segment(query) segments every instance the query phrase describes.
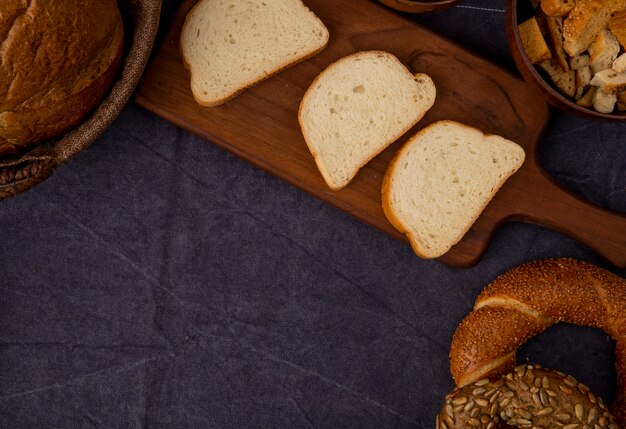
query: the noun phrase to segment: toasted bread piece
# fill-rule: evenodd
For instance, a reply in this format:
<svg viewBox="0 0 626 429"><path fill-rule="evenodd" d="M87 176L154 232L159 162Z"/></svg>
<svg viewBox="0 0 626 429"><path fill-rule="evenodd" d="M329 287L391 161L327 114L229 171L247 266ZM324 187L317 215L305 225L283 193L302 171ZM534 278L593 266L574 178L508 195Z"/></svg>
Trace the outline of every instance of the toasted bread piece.
<svg viewBox="0 0 626 429"><path fill-rule="evenodd" d="M593 107L593 100L596 90L597 92L597 87L593 86L589 86L587 90L583 96L579 99L576 102L576 104L582 107L590 108Z"/></svg>
<svg viewBox="0 0 626 429"><path fill-rule="evenodd" d="M620 45L616 38L611 31L605 29L600 32L593 44L589 47L590 65L593 75L603 70L610 69L620 50Z"/></svg>
<svg viewBox="0 0 626 429"><path fill-rule="evenodd" d="M589 55L587 54L581 54L570 58L570 67L575 70L577 70L583 68L588 68L589 66Z"/></svg>
<svg viewBox="0 0 626 429"><path fill-rule="evenodd" d="M571 11L575 5L575 0L541 0L541 8L547 15L555 17L561 17L565 15Z"/></svg>
<svg viewBox="0 0 626 429"><path fill-rule="evenodd" d="M608 69L597 73L594 75L591 81L591 85L597 86L602 88L608 92L616 92L626 88L626 72L618 73L612 69Z"/></svg>
<svg viewBox="0 0 626 429"><path fill-rule="evenodd" d="M604 87L599 87L595 92L593 96L593 106L595 110L601 113L611 113L614 111L617 100L617 95L615 91L606 91Z"/></svg>
<svg viewBox="0 0 626 429"><path fill-rule="evenodd" d="M617 93L617 106L618 110L622 111L626 111L626 90L623 90Z"/></svg>
<svg viewBox="0 0 626 429"><path fill-rule="evenodd" d="M571 68L576 71L575 88L575 92L574 99L579 100L590 94L588 90L592 76L591 70L589 66L589 54L581 54L574 57L571 57L569 63ZM592 103L591 96L588 96L588 100L582 102L588 105L585 107L590 107ZM581 104L577 102L577 104Z"/></svg>
<svg viewBox="0 0 626 429"><path fill-rule="evenodd" d="M616 59L613 63L611 68L615 71L619 73L626 72L626 53L625 53L616 58Z"/></svg>
<svg viewBox="0 0 626 429"><path fill-rule="evenodd" d="M609 20L608 27L616 37L624 49L626 49L626 10L622 10L614 13L611 19Z"/></svg>
<svg viewBox="0 0 626 429"><path fill-rule="evenodd" d="M547 15L540 9L536 13L535 17L540 30L551 52L551 58L555 59L564 72L570 70L570 66L568 57L563 47L562 21L563 21L561 17L555 17Z"/></svg>
<svg viewBox="0 0 626 429"><path fill-rule="evenodd" d="M538 64L551 58L552 56L551 52L541 32L536 18L532 17L519 25L519 31L524 49L532 64Z"/></svg>
<svg viewBox="0 0 626 429"><path fill-rule="evenodd" d="M269 1L265 0L200 0L187 15L181 34L180 45L184 63L190 71L192 92L195 100L202 106L214 106L226 102L247 88L292 65L316 54L326 46L330 35L325 26L300 0Z"/></svg>
<svg viewBox="0 0 626 429"><path fill-rule="evenodd" d="M331 189L338 190L346 186L363 166L417 123L434 103L436 92L434 84L428 75L422 74L413 75L394 55L381 51L363 51L343 58L330 65L314 80L301 101L298 117L303 136L325 181Z"/></svg>
<svg viewBox="0 0 626 429"><path fill-rule="evenodd" d="M602 30L606 28L614 12L626 9L626 0L577 0L576 4L565 20L563 25L564 43L565 51L571 56L575 56L587 50L591 45Z"/></svg>
<svg viewBox="0 0 626 429"><path fill-rule="evenodd" d="M426 127L410 138L393 159L385 175L382 190L382 204L386 216L397 229L406 234L416 254L423 258L435 258L444 254L463 237L498 190L510 176L519 169L525 158L524 150L513 142L499 136L485 134L480 130L452 121L440 121Z"/></svg>
<svg viewBox="0 0 626 429"><path fill-rule="evenodd" d="M575 84L575 91L574 98L577 100L581 98L585 92L589 85L592 78L592 73L590 67L583 67L575 71L576 75Z"/></svg>
<svg viewBox="0 0 626 429"><path fill-rule="evenodd" d="M561 92L570 97L574 97L576 90L576 70L570 70L564 73L560 66L554 59L549 60L539 64L539 67L546 72L557 87Z"/></svg>
<svg viewBox="0 0 626 429"><path fill-rule="evenodd" d="M545 19L551 51L552 51L552 57L556 59L564 72L569 71L570 67L567 54L564 49L563 42L562 22L562 18L558 17L546 16Z"/></svg>

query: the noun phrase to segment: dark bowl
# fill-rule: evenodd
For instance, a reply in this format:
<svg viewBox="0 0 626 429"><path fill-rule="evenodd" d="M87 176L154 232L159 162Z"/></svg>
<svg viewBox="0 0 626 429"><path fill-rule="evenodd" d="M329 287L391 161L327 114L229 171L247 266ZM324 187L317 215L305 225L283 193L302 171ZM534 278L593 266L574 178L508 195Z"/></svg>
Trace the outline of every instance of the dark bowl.
<svg viewBox="0 0 626 429"><path fill-rule="evenodd" d="M460 2L460 0L444 0L424 1L402 0L378 0L382 3L389 7L403 12L414 13L418 13L431 12L445 9L451 7Z"/></svg>
<svg viewBox="0 0 626 429"><path fill-rule="evenodd" d="M505 16L507 37L513 59L523 78L528 82L537 86L543 94L549 104L556 108L582 117L602 119L616 121L626 121L626 112L622 112L607 114L598 112L592 108L586 108L580 106L563 94L555 87L549 78L543 75L529 59L523 47L518 27L519 24L532 16L532 9L529 0L507 0L506 12Z"/></svg>

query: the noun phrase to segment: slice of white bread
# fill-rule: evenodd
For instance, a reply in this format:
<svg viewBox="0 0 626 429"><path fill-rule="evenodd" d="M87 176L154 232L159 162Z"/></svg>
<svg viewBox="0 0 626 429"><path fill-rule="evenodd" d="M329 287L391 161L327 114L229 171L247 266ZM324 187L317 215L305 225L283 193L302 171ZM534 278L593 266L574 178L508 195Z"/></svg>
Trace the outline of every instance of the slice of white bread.
<svg viewBox="0 0 626 429"><path fill-rule="evenodd" d="M387 218L400 231L406 234L416 254L427 259L439 257L444 254L463 237L498 190L510 176L519 169L525 158L524 150L518 144L499 136L485 134L481 131L463 124L447 120L434 123L414 135L397 153L386 172L382 189L382 205Z"/></svg>
<svg viewBox="0 0 626 429"><path fill-rule="evenodd" d="M413 75L393 54L381 51L363 51L343 58L328 66L313 82L303 97L299 111L299 121L304 138L324 179L332 190L344 188L356 174L358 170L417 123L432 106L436 95L435 87L430 77L424 74Z"/></svg>
<svg viewBox="0 0 626 429"><path fill-rule="evenodd" d="M187 15L181 34L180 44L183 60L191 75L191 89L196 102L204 106L214 106L224 103L254 84L296 63L312 56L323 50L329 39L329 32L321 21L299 0L200 0Z"/></svg>

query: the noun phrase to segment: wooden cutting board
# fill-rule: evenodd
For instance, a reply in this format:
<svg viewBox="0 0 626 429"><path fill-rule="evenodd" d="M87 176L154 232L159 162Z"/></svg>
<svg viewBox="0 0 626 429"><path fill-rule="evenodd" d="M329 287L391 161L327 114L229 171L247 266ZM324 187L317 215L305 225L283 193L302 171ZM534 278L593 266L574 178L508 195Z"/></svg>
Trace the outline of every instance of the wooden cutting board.
<svg viewBox="0 0 626 429"><path fill-rule="evenodd" d="M585 243L616 266L626 267L626 216L603 210L579 199L556 185L539 166L536 148L549 117L549 110L541 94L520 79L463 48L417 25L407 17L392 11L371 0L307 0L306 4L328 27L331 37L327 48L315 57L292 67L252 88L225 104L211 108L201 107L194 102L189 87L189 78L179 55L179 37L184 17L196 1L185 0L180 8L156 56L147 70L136 93L136 102L156 114L308 192L395 237L405 239L387 220L381 207L381 184L388 162L403 142L418 129L437 120L452 119L478 128L488 133L499 134L524 146L527 158L521 169L506 182L464 238L439 260L451 266L468 267L478 262L497 227L507 220L523 220L556 229ZM347 187L339 191L331 191L324 182L302 137L296 116L301 98L313 79L332 62L353 52L372 49L385 50L395 55L414 72L425 72L431 76L437 88L437 99L434 106L416 127L365 166Z"/></svg>

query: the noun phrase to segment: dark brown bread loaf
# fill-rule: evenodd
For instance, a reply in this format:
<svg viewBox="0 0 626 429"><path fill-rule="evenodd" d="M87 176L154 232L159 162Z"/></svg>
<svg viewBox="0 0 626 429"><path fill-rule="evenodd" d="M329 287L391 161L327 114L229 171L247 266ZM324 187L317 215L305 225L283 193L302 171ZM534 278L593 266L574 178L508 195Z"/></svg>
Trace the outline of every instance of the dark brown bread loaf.
<svg viewBox="0 0 626 429"><path fill-rule="evenodd" d="M83 118L97 106L113 81L121 60L124 36L122 19L115 0L65 0L61 2L38 0L2 0L0 7L0 155L19 152L21 148L48 140L61 134L80 123Z"/></svg>

